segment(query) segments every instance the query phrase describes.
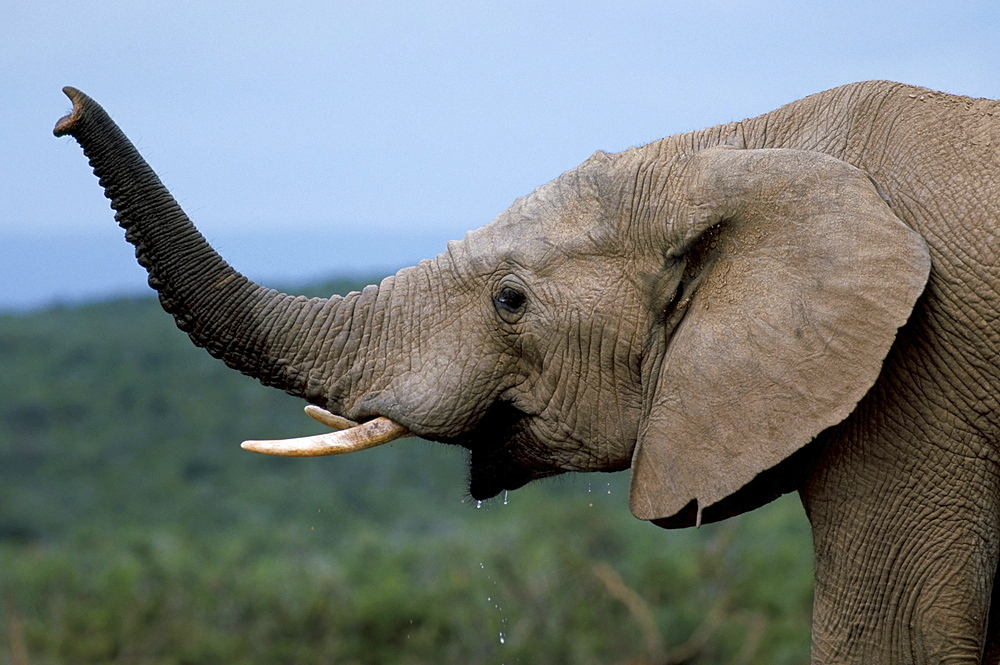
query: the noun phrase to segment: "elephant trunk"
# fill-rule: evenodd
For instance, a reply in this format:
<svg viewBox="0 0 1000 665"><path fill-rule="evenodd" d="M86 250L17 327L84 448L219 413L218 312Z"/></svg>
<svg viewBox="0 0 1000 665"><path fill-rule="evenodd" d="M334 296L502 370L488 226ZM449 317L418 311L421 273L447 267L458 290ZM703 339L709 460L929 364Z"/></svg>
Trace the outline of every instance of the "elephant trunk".
<svg viewBox="0 0 1000 665"><path fill-rule="evenodd" d="M317 330L341 340L360 337L360 332L348 330L355 319L368 319L364 312L375 298L352 294L347 299L310 299L292 296L259 286L229 266L200 233L123 132L96 102L69 86L63 90L73 102L73 111L56 124L55 136L71 135L81 144L116 214L115 219L126 231L126 239L136 247L136 258L149 272L149 284L158 291L163 308L173 316L179 328L188 333L194 343L236 369L267 384L325 406L338 406L322 389L334 363L341 370L353 364L340 357L332 363L319 363L316 357Z"/></svg>

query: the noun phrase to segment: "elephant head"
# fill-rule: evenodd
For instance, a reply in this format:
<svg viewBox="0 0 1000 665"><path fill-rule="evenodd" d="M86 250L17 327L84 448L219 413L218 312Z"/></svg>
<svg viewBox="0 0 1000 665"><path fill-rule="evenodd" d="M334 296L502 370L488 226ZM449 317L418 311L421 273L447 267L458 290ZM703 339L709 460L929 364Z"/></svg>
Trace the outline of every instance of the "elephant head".
<svg viewBox="0 0 1000 665"><path fill-rule="evenodd" d="M305 299L265 289L236 272L209 246L114 122L88 96L67 88L75 108L56 126L56 135L71 134L81 143L164 307L196 343L234 368L356 422L389 419L389 427L470 450L470 492L478 500L563 471L611 471L632 467L631 509L638 518L692 524L850 413L878 376L883 360L926 283L930 262L922 239L896 218L866 174L831 156L793 149L748 150L708 146L674 138L617 154L600 153L528 195L439 255L343 298ZM729 514L754 506L734 505Z"/></svg>

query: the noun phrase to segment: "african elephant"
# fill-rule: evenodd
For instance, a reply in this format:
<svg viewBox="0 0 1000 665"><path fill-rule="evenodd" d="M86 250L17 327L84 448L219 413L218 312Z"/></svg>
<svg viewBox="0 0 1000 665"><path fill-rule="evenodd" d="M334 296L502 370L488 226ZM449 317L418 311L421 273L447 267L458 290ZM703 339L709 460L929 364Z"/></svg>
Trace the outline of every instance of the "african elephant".
<svg viewBox="0 0 1000 665"><path fill-rule="evenodd" d="M437 256L346 296L312 300L265 289L233 270L205 241L122 132L94 101L67 87L74 109L55 128L80 142L163 306L193 341L233 368L363 425L347 431L355 442L295 441L307 453L369 445L405 432L468 449L471 495L480 500L560 472L631 469L630 507L635 516L672 529L723 519L798 490L813 528L816 571L812 658L815 663L997 662L1000 657L1000 610L991 604L998 561L1000 330L1000 104L888 82L863 82L815 94L758 117L671 137L617 154L599 153L538 189Z"/></svg>

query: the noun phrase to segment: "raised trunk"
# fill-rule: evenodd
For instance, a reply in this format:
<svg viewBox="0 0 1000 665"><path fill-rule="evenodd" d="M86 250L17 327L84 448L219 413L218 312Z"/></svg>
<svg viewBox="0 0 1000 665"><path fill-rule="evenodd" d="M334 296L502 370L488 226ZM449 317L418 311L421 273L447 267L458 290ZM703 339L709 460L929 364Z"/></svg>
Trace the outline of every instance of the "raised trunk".
<svg viewBox="0 0 1000 665"><path fill-rule="evenodd" d="M325 394L326 374L336 363L342 371L345 363L327 357L322 364L309 349L318 334L344 341L349 337L352 320L365 317L356 310L362 301L374 300L373 293L353 294L347 298L359 302L344 303L343 299L309 299L291 296L256 284L229 266L201 235L127 137L96 102L74 88L63 89L73 103L72 113L59 121L54 131L57 136L72 135L82 146L116 214L115 219L126 231L126 239L135 246L137 260L149 273L149 285L157 290L163 307L195 343L226 364L267 384L326 406L331 396Z"/></svg>

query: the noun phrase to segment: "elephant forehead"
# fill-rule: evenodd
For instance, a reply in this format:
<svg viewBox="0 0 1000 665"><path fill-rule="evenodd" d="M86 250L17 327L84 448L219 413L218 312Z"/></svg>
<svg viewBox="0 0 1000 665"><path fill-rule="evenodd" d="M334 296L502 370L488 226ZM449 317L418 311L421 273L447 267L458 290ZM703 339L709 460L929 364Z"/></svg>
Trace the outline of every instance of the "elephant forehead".
<svg viewBox="0 0 1000 665"><path fill-rule="evenodd" d="M494 270L507 263L538 271L551 264L578 255L595 252L596 248L593 239L579 228L564 224L542 224L532 220L519 220L515 222L497 221L468 233L459 244L464 255L474 264L487 271Z"/></svg>
<svg viewBox="0 0 1000 665"><path fill-rule="evenodd" d="M609 219L601 213L599 204L576 200L559 207L515 205L488 224L467 233L461 244L470 257L495 263L507 261L527 267L538 268L560 258L599 253L616 237L615 230Z"/></svg>

